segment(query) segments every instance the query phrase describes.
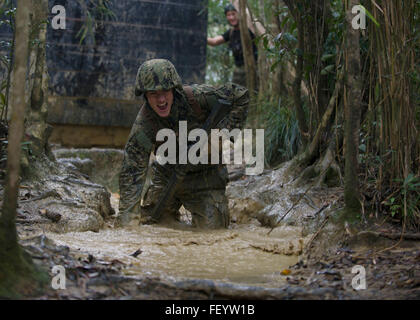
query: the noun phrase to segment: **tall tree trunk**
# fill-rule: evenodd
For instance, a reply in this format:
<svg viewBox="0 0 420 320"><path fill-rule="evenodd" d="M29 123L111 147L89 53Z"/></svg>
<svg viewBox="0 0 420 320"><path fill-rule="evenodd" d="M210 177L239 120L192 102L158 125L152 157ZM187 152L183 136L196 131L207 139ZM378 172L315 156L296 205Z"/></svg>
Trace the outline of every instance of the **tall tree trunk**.
<svg viewBox="0 0 420 320"><path fill-rule="evenodd" d="M19 187L20 156L21 154L21 143L24 130L25 98L25 88L27 69L29 36L29 16L30 0L18 0L17 4L15 45L14 58L14 73L12 79L11 104L11 117L8 138L7 174L6 174L4 198L2 210L0 218L0 297L16 297L22 294L30 294L39 285L38 281L41 277L33 264L31 259L19 246L15 221Z"/></svg>
<svg viewBox="0 0 420 320"><path fill-rule="evenodd" d="M295 12L296 12L296 16L298 32L298 44L297 53L296 72L296 76L293 85L293 96L295 104L296 110L296 114L298 119L299 127L301 134L303 146L307 146L309 136L308 127L306 121L301 94L301 85L303 77L304 51L304 30L302 14L298 8Z"/></svg>
<svg viewBox="0 0 420 320"><path fill-rule="evenodd" d="M242 46L247 82L247 86L249 90L251 96L255 96L255 90L257 86L257 80L256 65L254 57L252 41L248 29L246 17L247 17L246 11L247 5L247 0L239 0L240 6L239 5L240 14L240 20L239 18L241 41Z"/></svg>
<svg viewBox="0 0 420 320"><path fill-rule="evenodd" d="M361 75L360 48L359 44L360 30L356 30L352 28L352 20L354 16L352 13L353 6L358 5L359 0L347 0L346 17L347 32L345 42L345 68L346 72L345 93L345 139L346 143L345 154L345 187L344 194L346 211L349 215L349 218L355 218L355 215L360 212L361 207L360 202L358 172L358 156L359 140L360 122L361 98Z"/></svg>
<svg viewBox="0 0 420 320"><path fill-rule="evenodd" d="M17 237L15 221L19 183L21 144L24 129L25 99L25 87L27 67L28 49L28 34L29 36L28 24L30 1L26 0L19 0L16 18L16 37L14 57L14 73L12 79L11 110L11 117L8 136L8 145L7 170L5 194L5 198L3 202L2 214L0 218L0 229L2 232L3 240L6 240L5 247L10 248L17 246Z"/></svg>
<svg viewBox="0 0 420 320"><path fill-rule="evenodd" d="M298 32L298 45L297 49L296 72L295 78L293 82L293 98L295 105L296 113L303 146L305 147L308 143L309 139L308 125L307 124L301 96L301 89L302 85L305 47L304 44L304 20L303 18L305 7L301 0L297 5L295 1L289 0L285 1L285 3L289 9L293 16L297 26Z"/></svg>
<svg viewBox="0 0 420 320"><path fill-rule="evenodd" d="M48 77L46 59L46 41L48 9L48 0L31 0L32 4L31 27L32 30L30 42L35 44L31 46L29 52L29 64L28 91L27 98L30 102L25 117L25 135L31 142L31 146L32 155L39 156L48 153L48 138L51 132L51 126L47 124L47 119L48 107L47 103L48 87Z"/></svg>
<svg viewBox="0 0 420 320"><path fill-rule="evenodd" d="M293 68L290 64L290 62L287 62L287 66L284 66L283 63L279 64L274 72L274 74L272 77L272 87L273 93L282 96L286 96L290 93L286 85L289 79L291 79L290 73ZM278 36L277 35L284 31L284 27L282 27L280 19L282 17L278 14L273 14L271 18L271 22L274 30L274 35ZM285 5L279 0L275 0L273 3L273 12L279 12L280 8L280 5Z"/></svg>

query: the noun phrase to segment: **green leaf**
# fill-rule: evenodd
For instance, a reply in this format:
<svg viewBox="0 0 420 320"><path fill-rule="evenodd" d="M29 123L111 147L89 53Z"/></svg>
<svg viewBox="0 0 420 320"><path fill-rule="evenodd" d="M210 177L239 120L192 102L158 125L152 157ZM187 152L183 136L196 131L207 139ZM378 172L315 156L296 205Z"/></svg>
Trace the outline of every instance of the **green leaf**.
<svg viewBox="0 0 420 320"><path fill-rule="evenodd" d="M378 81L375 86L375 100L378 101L379 101L380 97L380 88L379 81Z"/></svg>
<svg viewBox="0 0 420 320"><path fill-rule="evenodd" d="M264 37L263 40L263 44L265 49L267 49L269 45L269 39L266 37Z"/></svg>
<svg viewBox="0 0 420 320"><path fill-rule="evenodd" d="M333 65L329 65L326 67L321 71L321 75L328 75L326 74L331 73L335 66L336 65L331 64Z"/></svg>
<svg viewBox="0 0 420 320"><path fill-rule="evenodd" d="M415 180L415 175L414 177L413 173L409 173L405 180L404 179L404 184L408 184L412 181Z"/></svg>
<svg viewBox="0 0 420 320"><path fill-rule="evenodd" d="M280 60L277 60L277 61L273 63L274 64L270 67L270 71L273 72L276 68L280 62Z"/></svg>
<svg viewBox="0 0 420 320"><path fill-rule="evenodd" d="M336 56L335 54L326 54L321 57L321 61L325 62L326 61Z"/></svg>
<svg viewBox="0 0 420 320"><path fill-rule="evenodd" d="M6 98L4 94L2 93L0 93L0 97L1 103L4 107L6 104Z"/></svg>
<svg viewBox="0 0 420 320"><path fill-rule="evenodd" d="M359 6L363 9L365 13L374 24L378 27L380 27L380 25L370 12L362 5L360 3Z"/></svg>
<svg viewBox="0 0 420 320"><path fill-rule="evenodd" d="M297 38L291 34L286 32L286 34L285 32L283 36L287 41L292 42L297 42Z"/></svg>

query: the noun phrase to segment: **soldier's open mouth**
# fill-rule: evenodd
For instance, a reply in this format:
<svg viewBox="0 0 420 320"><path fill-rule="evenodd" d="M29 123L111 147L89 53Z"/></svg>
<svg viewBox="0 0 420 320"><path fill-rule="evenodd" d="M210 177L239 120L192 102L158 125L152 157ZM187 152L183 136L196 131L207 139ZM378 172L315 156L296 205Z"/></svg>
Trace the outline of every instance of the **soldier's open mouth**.
<svg viewBox="0 0 420 320"><path fill-rule="evenodd" d="M160 111L166 111L166 110L168 106L168 105L166 102L165 104L160 106L158 104L157 108L158 107Z"/></svg>

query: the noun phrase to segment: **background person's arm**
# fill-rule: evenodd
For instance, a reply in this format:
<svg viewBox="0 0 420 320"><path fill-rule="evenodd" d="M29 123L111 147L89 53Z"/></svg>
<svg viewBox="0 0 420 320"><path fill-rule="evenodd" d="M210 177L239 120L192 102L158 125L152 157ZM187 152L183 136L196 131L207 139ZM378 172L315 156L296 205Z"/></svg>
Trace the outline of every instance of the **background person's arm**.
<svg viewBox="0 0 420 320"><path fill-rule="evenodd" d="M215 46L219 45L226 42L225 41L225 40L223 36L222 35L218 35L218 36L211 38L207 38L207 44L211 46Z"/></svg>

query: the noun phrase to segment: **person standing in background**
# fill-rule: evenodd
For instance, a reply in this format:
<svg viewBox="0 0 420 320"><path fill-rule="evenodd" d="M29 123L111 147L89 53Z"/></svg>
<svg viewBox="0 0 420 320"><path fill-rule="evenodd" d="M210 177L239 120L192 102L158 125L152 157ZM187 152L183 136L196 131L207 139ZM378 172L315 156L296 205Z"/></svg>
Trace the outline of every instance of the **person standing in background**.
<svg viewBox="0 0 420 320"><path fill-rule="evenodd" d="M244 59L241 41L240 31L239 24L238 12L232 4L228 4L224 10L226 18L231 27L230 29L226 31L223 35L219 35L213 38L207 38L207 44L211 46L216 46L220 45L224 43L228 43L229 47L232 52L234 58L235 66L232 82L236 83L243 86L246 86L246 73L244 63ZM258 53L255 45L253 42L253 49L255 61L257 62ZM248 29L250 33L251 39L254 40L255 36L252 31Z"/></svg>

